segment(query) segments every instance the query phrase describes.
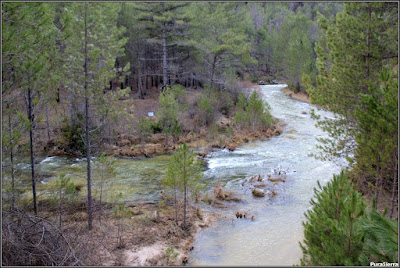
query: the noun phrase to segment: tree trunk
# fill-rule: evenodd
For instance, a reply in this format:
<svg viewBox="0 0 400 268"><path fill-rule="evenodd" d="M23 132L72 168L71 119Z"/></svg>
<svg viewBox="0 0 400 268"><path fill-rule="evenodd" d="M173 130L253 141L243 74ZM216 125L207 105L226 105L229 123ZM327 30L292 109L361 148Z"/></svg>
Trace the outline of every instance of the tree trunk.
<svg viewBox="0 0 400 268"><path fill-rule="evenodd" d="M75 101L74 87L72 83L71 82L70 89L69 97L70 103L70 123L71 129L73 129L75 124L75 108L74 99Z"/></svg>
<svg viewBox="0 0 400 268"><path fill-rule="evenodd" d="M34 158L34 154L33 147L34 149L33 140L33 133L34 123L32 111L33 111L32 104L32 93L30 88L28 88L27 96L28 102L28 119L30 124L29 127L30 146L30 150L31 170L32 186L33 200L34 212L36 216L38 213L37 201L36 196L36 186L35 175Z"/></svg>
<svg viewBox="0 0 400 268"><path fill-rule="evenodd" d="M222 62L219 67L219 81L220 79L219 84L219 90L222 91L223 87L222 80L223 82L223 69Z"/></svg>
<svg viewBox="0 0 400 268"><path fill-rule="evenodd" d="M102 213L102 195L103 191L104 175L104 167L102 167L101 183L100 186L100 195L99 199L100 205L100 216L99 218L101 223Z"/></svg>
<svg viewBox="0 0 400 268"><path fill-rule="evenodd" d="M62 227L62 181L60 181L59 194L59 221L60 231Z"/></svg>
<svg viewBox="0 0 400 268"><path fill-rule="evenodd" d="M377 163L375 185L375 194L374 192L375 200L375 209L377 209L378 205L379 192L378 191L380 179L379 162L380 160L378 155L378 157L376 163Z"/></svg>
<svg viewBox="0 0 400 268"><path fill-rule="evenodd" d="M210 82L210 89L214 88L213 87L213 83L215 68L217 58L216 54L213 59L212 68Z"/></svg>
<svg viewBox="0 0 400 268"><path fill-rule="evenodd" d="M164 28L162 32L162 41L163 59L163 86L166 86L168 83L168 72L167 55L167 51L166 36L166 32L165 28L166 26L164 24Z"/></svg>
<svg viewBox="0 0 400 268"><path fill-rule="evenodd" d="M143 89L142 76L143 76L142 73L142 66L140 58L139 57L138 66L138 83L139 97L142 99L144 99Z"/></svg>
<svg viewBox="0 0 400 268"><path fill-rule="evenodd" d="M91 162L90 147L89 124L89 104L88 81L88 51L87 47L88 41L87 13L87 2L85 2L85 62L84 66L85 78L84 86L85 92L85 126L86 142L87 164L87 183L88 205L88 227L90 231L92 228L92 207L91 184Z"/></svg>
<svg viewBox="0 0 400 268"><path fill-rule="evenodd" d="M8 115L9 134L10 136L10 154L11 174L12 182L11 187L12 195L11 206L11 210L13 210L15 206L15 184L14 169L14 165L13 146L12 132L11 117L11 110L10 108ZM9 108L8 106L7 108Z"/></svg>
<svg viewBox="0 0 400 268"><path fill-rule="evenodd" d="M391 204L390 209L389 218L392 219L394 210L394 206L396 198L396 194L398 178L398 164L396 160L394 167L393 179L392 192ZM398 156L395 157L398 158ZM397 155L397 152L396 153Z"/></svg>
<svg viewBox="0 0 400 268"><path fill-rule="evenodd" d="M174 198L175 214L175 219L177 225L178 223L178 210L177 195L177 187L175 184L174 191Z"/></svg>
<svg viewBox="0 0 400 268"><path fill-rule="evenodd" d="M184 153L183 160L184 160L183 167L184 186L184 219L183 226L185 230L186 228L186 223L187 205L187 180L186 175L187 177L186 170L186 157L187 157L186 153Z"/></svg>
<svg viewBox="0 0 400 268"><path fill-rule="evenodd" d="M366 32L367 33L366 40L367 54L365 58L366 62L366 67L365 78L367 78L368 79L370 71L369 63L370 51L370 35L371 29L370 31L370 27L368 24L368 28ZM368 8L368 21L370 24L371 18L371 7L369 3Z"/></svg>
<svg viewBox="0 0 400 268"><path fill-rule="evenodd" d="M48 141L50 141L50 128L48 114L48 107L46 104L46 125L47 131Z"/></svg>
<svg viewBox="0 0 400 268"><path fill-rule="evenodd" d="M144 95L148 88L148 83L147 68L147 64L146 60L143 60L143 69L144 85L144 91L143 93ZM144 51L143 56L144 54L144 59L146 59L146 45L143 49Z"/></svg>

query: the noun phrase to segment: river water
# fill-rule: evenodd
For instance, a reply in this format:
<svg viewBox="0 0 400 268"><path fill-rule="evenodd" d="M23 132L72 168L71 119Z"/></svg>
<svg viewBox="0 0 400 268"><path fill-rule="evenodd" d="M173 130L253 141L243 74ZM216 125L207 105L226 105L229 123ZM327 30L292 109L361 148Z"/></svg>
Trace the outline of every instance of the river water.
<svg viewBox="0 0 400 268"><path fill-rule="evenodd" d="M273 116L282 120L287 124L281 135L262 141L247 143L232 152L225 149L213 152L206 158L207 164L204 173L204 181L209 183L209 190L212 191L213 183L218 180L227 188L235 192L244 201L232 204L226 209L218 209L223 215L222 220L196 235L193 250L189 257L190 265L212 265L269 266L298 264L301 252L298 242L302 240L303 234L302 224L304 213L310 206L309 202L313 194L313 188L317 186L317 180L324 184L331 179L333 174L339 172L341 167L336 163L319 161L307 155L316 151L316 137L324 137L324 133L315 127L315 121L310 118L310 109L315 106L286 97L280 89L287 85L261 86L264 100L268 102ZM103 199L110 202L121 201L160 201L161 179L171 156L165 155L157 157L141 159L119 158L115 161L116 175L107 177ZM77 185L82 185L81 197L86 196L86 164L85 159L73 157L56 157L38 156L37 173L43 176L37 186L39 200L47 195L54 195L56 188L55 178L62 172ZM272 186L273 190L277 193L277 197L256 199L252 197L251 188L242 187L243 180L259 173L265 178L268 173L272 173L273 169L287 170L286 181ZM17 166L17 189L26 189L20 198L31 198L30 183L30 167L28 159L19 159ZM3 182L6 187L10 180L7 163L3 159ZM93 167L94 196L98 196L99 175ZM237 219L234 215L236 211L246 212L248 219ZM322 116L333 117L330 112L318 111ZM254 222L248 218L254 215Z"/></svg>
<svg viewBox="0 0 400 268"><path fill-rule="evenodd" d="M315 107L309 104L289 98L280 90L287 85L269 85L261 87L264 100L270 104L272 116L282 120L287 124L282 134L265 141L260 141L246 144L232 152L224 150L215 153L208 160L208 169L205 173L206 177L226 182L226 187L236 192L245 200L237 204L227 211L223 220L199 233L195 238L194 249L189 257L190 265L235 266L285 266L298 264L301 256L301 249L298 242L303 240L303 231L302 222L305 218L303 213L312 206L309 202L313 195L313 188L317 186L317 180L324 184L331 179L333 174L340 172L341 167L336 163L319 161L307 155L316 151L316 137L322 137L326 134L315 127L315 121L310 118L310 109ZM273 198L256 199L252 197L251 189L242 186L243 179L255 175L260 174L265 177L268 173L273 174L273 169L287 170L287 181L279 183L273 186L277 196ZM248 218L244 219L236 219L234 211L247 212ZM333 117L331 113L324 111L318 111L322 116ZM249 220L249 215L254 216L254 221Z"/></svg>

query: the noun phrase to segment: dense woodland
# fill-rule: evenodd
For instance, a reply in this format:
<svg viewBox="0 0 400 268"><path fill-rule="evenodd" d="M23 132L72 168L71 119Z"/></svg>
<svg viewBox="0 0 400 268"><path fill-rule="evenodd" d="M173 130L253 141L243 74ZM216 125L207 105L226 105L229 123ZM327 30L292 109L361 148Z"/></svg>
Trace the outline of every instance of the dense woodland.
<svg viewBox="0 0 400 268"><path fill-rule="evenodd" d="M22 207L31 214L19 223L40 218L35 186L39 175L35 167L35 157L49 147L57 147L70 154L86 156L87 162L87 197L85 206L89 231L98 223L93 217L93 203L99 202L102 209L102 200L94 200L91 194L92 180L91 156L101 156L105 144L118 147L122 136L137 135L142 145L153 135L161 133L165 144L176 144L184 134L198 135L204 128L210 133L216 129L216 120L221 117L233 119L233 126L223 128L224 133L265 131L277 123L258 94L248 94L242 90L243 81L271 83L272 79L285 82L292 91L308 93L312 102L335 113L335 119L314 117L318 126L329 133L331 139L321 139L319 150L313 157L331 161L338 157L345 157L349 163L348 170L334 177L332 182L316 191L313 210L306 215L303 265L350 265L369 264L370 260L397 262L397 244L398 173L398 4L390 2L352 3L296 2L195 2L47 3L29 3L9 2L2 5L2 167L10 174L7 181L2 181L2 209L21 212ZM201 172L186 144L178 147L163 183L173 196L176 223L178 218L177 191L182 191L184 199L183 231L186 227L188 190L198 191L202 189L197 182ZM17 162L24 157L30 161L32 198L26 207L18 198ZM54 198L60 212L65 201L74 194L74 187L61 173L58 184L58 195ZM156 91L155 117L139 116L132 102L153 98ZM82 265L85 261L71 255L68 259L38 260L36 264ZM3 254L3 265L20 265L29 258L13 261L9 254ZM112 174L112 161L102 155L100 167ZM118 221L125 216L125 208L120 205L113 212ZM53 225L52 240L57 241L61 235ZM55 220L62 231L61 211ZM16 250L15 245L7 244L7 250ZM119 245L123 238L118 224ZM328 247L323 242L333 238ZM194 102L187 100L196 95Z"/></svg>

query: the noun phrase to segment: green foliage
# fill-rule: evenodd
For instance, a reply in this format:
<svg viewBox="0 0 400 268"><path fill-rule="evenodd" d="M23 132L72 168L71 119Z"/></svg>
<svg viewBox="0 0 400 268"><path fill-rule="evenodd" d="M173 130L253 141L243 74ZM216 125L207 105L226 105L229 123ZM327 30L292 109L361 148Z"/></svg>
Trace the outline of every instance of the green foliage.
<svg viewBox="0 0 400 268"><path fill-rule="evenodd" d="M148 119L144 117L142 117L141 119L140 117L137 127L137 129L143 144L145 141L146 137L151 136L149 135L154 134L158 126L157 127L157 123L150 119Z"/></svg>
<svg viewBox="0 0 400 268"><path fill-rule="evenodd" d="M207 125L213 121L214 113L214 108L208 99L209 98L204 97L200 97L197 101L197 106L199 110L200 117L203 125Z"/></svg>
<svg viewBox="0 0 400 268"><path fill-rule="evenodd" d="M312 209L305 213L307 221L303 222L304 230L304 242L299 244L303 251L303 256L301 260L301 265L324 266L347 265L359 265L358 257L362 251L363 241L362 242L363 234L361 226L366 205L363 200L362 196L353 188L351 181L347 179L344 171L339 175L334 175L333 180L323 187L318 182L318 189L314 189L315 194L310 203L313 205Z"/></svg>
<svg viewBox="0 0 400 268"><path fill-rule="evenodd" d="M62 172L56 182L56 187L58 191L58 192L55 196L54 194L54 199L58 199L59 221L60 228L62 225L62 216L65 205L73 206L78 196L75 187L74 183L70 182L70 178L68 177L63 173Z"/></svg>
<svg viewBox="0 0 400 268"><path fill-rule="evenodd" d="M122 248L124 247L123 240L124 227L123 220L124 218L129 217L132 215L132 212L128 209L125 207L125 203L118 203L118 205L117 206L113 208L114 215L117 220L117 248Z"/></svg>
<svg viewBox="0 0 400 268"><path fill-rule="evenodd" d="M384 215L380 215L374 208L367 216L363 222L361 227L364 233L363 246L363 251L359 258L361 265L367 266L372 262L379 262L398 263L398 221L392 220L388 220Z"/></svg>
<svg viewBox="0 0 400 268"><path fill-rule="evenodd" d="M358 130L358 121L355 115L355 111L362 107L360 94L369 94L368 87L379 87L379 74L384 66L393 67L395 63L383 58L393 54L397 54L397 31L398 27L397 10L389 3L373 3L344 3L345 8L343 12L338 13L336 19L332 20L320 15L318 21L323 31L323 35L316 47L317 59L316 65L320 74L316 77L317 87L310 87L306 90L310 95L312 101L338 114L341 119L334 122L330 120L320 120L319 125L330 134L332 142L328 140L321 141L327 146L322 151L328 154L338 152L345 156L353 154L355 147L352 143ZM349 150L342 150L346 146Z"/></svg>
<svg viewBox="0 0 400 268"><path fill-rule="evenodd" d="M235 121L236 125L240 128L251 127L253 131L260 127L264 128L270 126L274 121L269 111L270 109L269 105L261 99L257 92L253 91L252 95L247 99L245 97L243 93L239 96L237 107L237 111L235 117Z"/></svg>
<svg viewBox="0 0 400 268"><path fill-rule="evenodd" d="M174 95L178 102L182 104L187 93L186 91L181 85L177 84L171 87L171 91Z"/></svg>
<svg viewBox="0 0 400 268"><path fill-rule="evenodd" d="M179 146L173 156L169 164L166 172L166 176L163 178L162 183L165 189L169 189L173 192L175 203L175 207L177 210L177 192L179 191L183 193L184 203L184 210L183 227L186 228L186 208L188 204L188 199L189 191L191 190L194 196L201 188L200 181L202 175L200 163L196 160L194 152L184 143Z"/></svg>
<svg viewBox="0 0 400 268"><path fill-rule="evenodd" d="M115 159L113 159L113 157L105 155L106 154L101 154L100 156L94 159L94 165L98 178L97 184L100 189L99 198L101 208L102 210L102 204L104 188L106 186L109 184L109 180L116 175Z"/></svg>
<svg viewBox="0 0 400 268"><path fill-rule="evenodd" d="M398 86L395 82L398 78L398 74L392 71L398 64L393 58L397 59L398 49L398 7L390 3L345 3L343 12L338 13L336 18L327 18L319 13L319 24L323 31L323 35L316 47L317 59L316 63L319 73L316 78L317 86L312 86L309 78L304 77L312 101L335 113L335 119L313 117L318 120L317 126L328 133L329 138L319 139L320 159L334 159L338 157L346 157L353 166L355 172L360 179L356 182L368 185L375 189L376 204L382 188L392 191L393 200L397 199L398 161L398 119L397 115L398 107Z"/></svg>
<svg viewBox="0 0 400 268"><path fill-rule="evenodd" d="M369 87L369 94L360 94L362 107L356 109L355 116L357 118L359 131L356 136L356 140L358 145L355 151L356 172L365 177L370 183L374 182L376 178L386 179L379 184L388 185L397 174L398 156L398 82L392 79L392 73L386 69L381 74L381 84L379 88Z"/></svg>
<svg viewBox="0 0 400 268"><path fill-rule="evenodd" d="M177 251L176 253L174 249L175 248L170 247L168 248L167 248L164 254L164 256L167 260L167 265L169 265L171 260L175 261L177 259L178 255Z"/></svg>
<svg viewBox="0 0 400 268"><path fill-rule="evenodd" d="M159 121L158 121L162 128L162 132L168 135L179 135L182 130L181 125L179 121L178 115L179 109L179 105L175 95L171 88L167 87L159 97L159 104L160 106L158 112L158 117Z"/></svg>
<svg viewBox="0 0 400 268"><path fill-rule="evenodd" d="M294 15L291 15L285 18L280 28L280 32L275 43L276 45L274 51L274 61L281 73L287 77L288 86L298 91L301 87L300 84L303 73L310 74L315 73L315 69L312 64L313 58L313 53L311 43L308 34L309 26L311 22L307 17L301 14Z"/></svg>
<svg viewBox="0 0 400 268"><path fill-rule="evenodd" d="M84 129L84 128L81 122L82 122L83 118L82 114L77 114L77 118L80 120L77 123L71 126L70 122L68 119L64 118L62 122L62 125L60 129L60 133L62 138L59 142L69 150L75 151L79 152L83 154L86 152L86 148L83 141Z"/></svg>

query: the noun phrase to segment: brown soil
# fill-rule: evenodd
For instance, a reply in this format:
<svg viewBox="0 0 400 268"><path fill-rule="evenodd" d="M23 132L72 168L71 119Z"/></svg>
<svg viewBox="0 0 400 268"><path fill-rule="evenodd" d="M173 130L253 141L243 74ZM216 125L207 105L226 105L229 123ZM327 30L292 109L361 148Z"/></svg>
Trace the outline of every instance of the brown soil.
<svg viewBox="0 0 400 268"><path fill-rule="evenodd" d="M309 95L307 93L301 92L296 93L292 91L287 87L286 88L282 88L282 91L288 96L294 99L309 103L311 103L311 101Z"/></svg>
<svg viewBox="0 0 400 268"><path fill-rule="evenodd" d="M198 209L192 207L188 209L187 224L188 228L185 232L182 228L182 208L179 209L180 213L178 214L179 222L175 222L174 210L171 206L155 204L141 204L129 204L128 209L132 211L133 216L125 217L122 221L123 228L122 235L122 246L119 248L117 240L118 222L111 209L104 209L101 221L99 219L99 212L95 213L95 218L92 231L87 232L87 215L85 211L77 212L66 217L63 223L63 232L74 244L79 249L81 260L85 265L94 266L167 266L184 265L187 260L188 251L193 250L192 244L194 235L203 228L209 226L214 220L217 215L203 213L199 214ZM175 253L177 253L177 257L167 260L165 253L168 248L173 248Z"/></svg>

